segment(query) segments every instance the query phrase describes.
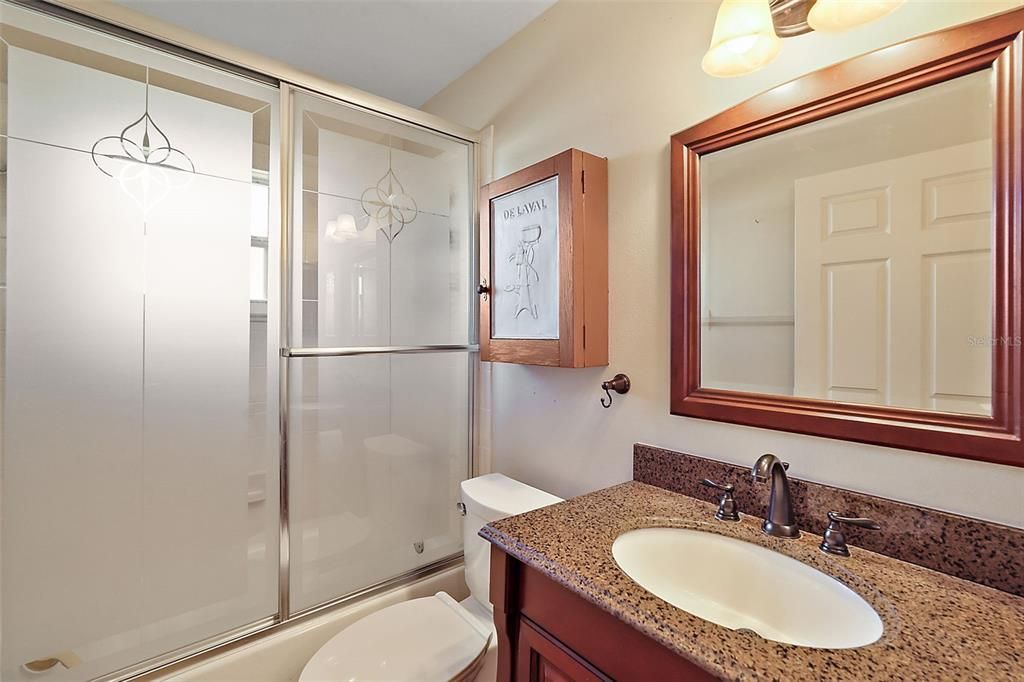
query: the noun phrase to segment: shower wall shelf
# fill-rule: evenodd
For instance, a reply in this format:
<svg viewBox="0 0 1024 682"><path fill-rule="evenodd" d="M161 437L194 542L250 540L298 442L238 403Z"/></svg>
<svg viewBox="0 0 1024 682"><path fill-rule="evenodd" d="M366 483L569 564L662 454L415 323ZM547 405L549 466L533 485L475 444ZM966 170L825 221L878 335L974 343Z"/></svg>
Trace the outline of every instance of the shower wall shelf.
<svg viewBox="0 0 1024 682"><path fill-rule="evenodd" d="M488 184L481 189L480 216L480 359L486 361L574 368L608 365L608 267L607 160L573 148Z"/></svg>

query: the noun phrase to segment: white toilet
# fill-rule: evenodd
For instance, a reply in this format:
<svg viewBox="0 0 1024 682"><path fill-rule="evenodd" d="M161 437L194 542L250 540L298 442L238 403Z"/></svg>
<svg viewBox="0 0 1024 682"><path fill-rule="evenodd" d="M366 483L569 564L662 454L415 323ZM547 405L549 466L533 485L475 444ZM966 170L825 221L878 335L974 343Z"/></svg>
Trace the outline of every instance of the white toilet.
<svg viewBox="0 0 1024 682"><path fill-rule="evenodd" d="M488 522L560 502L560 498L499 474L489 474L461 482L461 501L464 506L463 529L465 573L471 596L458 603L445 592L392 605L361 619L332 638L310 659L299 678L300 682L376 681L381 682L437 682L473 680L483 666L495 638L489 594L489 544L476 533Z"/></svg>

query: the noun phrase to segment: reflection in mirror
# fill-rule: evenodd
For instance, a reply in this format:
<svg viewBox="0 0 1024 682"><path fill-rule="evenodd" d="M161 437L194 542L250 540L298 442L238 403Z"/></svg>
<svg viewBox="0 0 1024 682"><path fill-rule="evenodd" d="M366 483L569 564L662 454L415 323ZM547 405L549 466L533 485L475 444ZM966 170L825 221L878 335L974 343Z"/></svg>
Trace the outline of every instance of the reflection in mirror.
<svg viewBox="0 0 1024 682"><path fill-rule="evenodd" d="M701 387L980 415L991 415L992 344L1016 342L992 337L992 135L993 73L988 69L701 157Z"/></svg>

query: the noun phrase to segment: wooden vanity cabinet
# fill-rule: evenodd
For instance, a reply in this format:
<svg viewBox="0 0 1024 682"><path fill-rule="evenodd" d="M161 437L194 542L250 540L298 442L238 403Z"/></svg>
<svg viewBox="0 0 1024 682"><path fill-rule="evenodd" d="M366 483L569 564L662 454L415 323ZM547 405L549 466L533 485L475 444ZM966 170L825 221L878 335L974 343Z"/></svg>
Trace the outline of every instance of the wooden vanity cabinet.
<svg viewBox="0 0 1024 682"><path fill-rule="evenodd" d="M490 593L498 639L498 682L589 682L612 680L645 682L662 681L696 682L717 679L712 675L536 570L523 564L494 545L491 550Z"/></svg>
<svg viewBox="0 0 1024 682"><path fill-rule="evenodd" d="M519 623L518 644L516 655L516 680L524 682L598 682L609 679L559 642L532 624L528 619L522 618Z"/></svg>

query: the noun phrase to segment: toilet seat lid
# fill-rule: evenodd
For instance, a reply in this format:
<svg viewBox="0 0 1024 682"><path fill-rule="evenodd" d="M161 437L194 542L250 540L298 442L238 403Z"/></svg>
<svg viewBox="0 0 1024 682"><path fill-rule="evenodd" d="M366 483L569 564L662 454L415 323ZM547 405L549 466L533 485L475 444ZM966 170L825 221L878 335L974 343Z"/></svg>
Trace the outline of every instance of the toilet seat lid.
<svg viewBox="0 0 1024 682"><path fill-rule="evenodd" d="M389 606L359 620L328 641L308 662L300 677L300 682L371 681L432 682L455 679L476 661L488 646L492 633L490 626L474 616L443 591L433 596L410 600Z"/></svg>

